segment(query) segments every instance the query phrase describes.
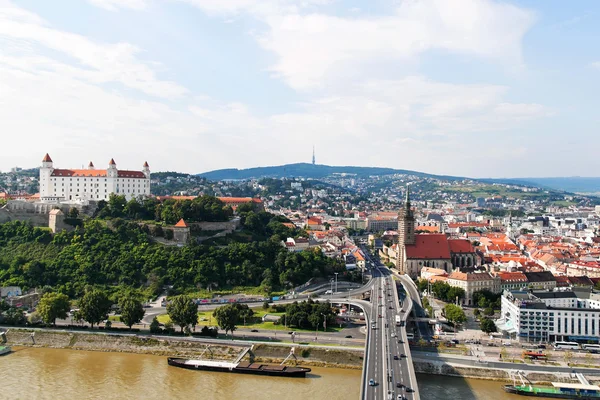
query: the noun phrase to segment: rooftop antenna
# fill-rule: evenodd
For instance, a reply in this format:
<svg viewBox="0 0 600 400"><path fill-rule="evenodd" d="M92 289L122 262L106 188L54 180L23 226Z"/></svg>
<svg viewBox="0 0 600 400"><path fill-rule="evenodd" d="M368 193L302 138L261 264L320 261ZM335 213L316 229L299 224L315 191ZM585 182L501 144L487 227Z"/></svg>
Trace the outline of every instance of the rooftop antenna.
<svg viewBox="0 0 600 400"><path fill-rule="evenodd" d="M316 161L315 156L315 146L313 145L312 163L312 165L315 165Z"/></svg>

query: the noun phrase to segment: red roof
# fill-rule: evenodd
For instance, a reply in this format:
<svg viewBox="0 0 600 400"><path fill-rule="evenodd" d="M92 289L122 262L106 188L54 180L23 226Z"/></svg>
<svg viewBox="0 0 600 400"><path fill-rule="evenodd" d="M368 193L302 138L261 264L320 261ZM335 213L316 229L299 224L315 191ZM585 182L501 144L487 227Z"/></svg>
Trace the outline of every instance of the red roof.
<svg viewBox="0 0 600 400"><path fill-rule="evenodd" d="M144 168L149 168L149 165L146 160L143 165Z"/></svg>
<svg viewBox="0 0 600 400"><path fill-rule="evenodd" d="M93 163L94 162L90 161L88 167L94 167Z"/></svg>
<svg viewBox="0 0 600 400"><path fill-rule="evenodd" d="M448 241L451 254L452 253L474 253L475 251L473 247L471 242L467 240L457 239L452 239L448 240Z"/></svg>
<svg viewBox="0 0 600 400"><path fill-rule="evenodd" d="M52 160L48 153L46 153L46 155L44 157L42 161L45 162L52 162Z"/></svg>
<svg viewBox="0 0 600 400"><path fill-rule="evenodd" d="M406 253L408 259L450 259L450 249L447 237L445 234L415 234L416 239L414 245L406 245Z"/></svg>
<svg viewBox="0 0 600 400"><path fill-rule="evenodd" d="M62 176L66 177L68 176L89 177L105 177L107 174L106 170L100 170L78 169L54 169L51 176L55 177L58 176Z"/></svg>
<svg viewBox="0 0 600 400"><path fill-rule="evenodd" d="M184 220L183 218L181 219L180 219L178 223L173 226L177 227L181 227L184 228L188 227L188 226Z"/></svg>
<svg viewBox="0 0 600 400"><path fill-rule="evenodd" d="M54 169L51 176L55 177L59 176L68 177L107 177L107 170L85 169ZM146 177L144 173L140 171L118 170L118 177L123 178L134 178L145 179Z"/></svg>
<svg viewBox="0 0 600 400"><path fill-rule="evenodd" d="M109 163L109 165L116 165L116 163L112 157Z"/></svg>

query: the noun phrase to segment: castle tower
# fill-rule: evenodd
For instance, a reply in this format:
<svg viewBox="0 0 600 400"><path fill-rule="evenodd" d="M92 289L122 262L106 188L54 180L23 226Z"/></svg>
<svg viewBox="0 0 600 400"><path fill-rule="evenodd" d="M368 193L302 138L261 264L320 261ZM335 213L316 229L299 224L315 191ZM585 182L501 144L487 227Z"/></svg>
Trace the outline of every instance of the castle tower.
<svg viewBox="0 0 600 400"><path fill-rule="evenodd" d="M52 231L53 233L57 233L65 229L65 225L64 220L65 216L63 212L59 209L54 209L49 212L49 227Z"/></svg>
<svg viewBox="0 0 600 400"><path fill-rule="evenodd" d="M397 261L396 268L402 273L406 273L405 268L405 245L414 245L416 241L415 232L415 220L410 201L409 188L407 184L406 191L406 197L404 207L399 211L398 218L398 242Z"/></svg>
<svg viewBox="0 0 600 400"><path fill-rule="evenodd" d="M184 220L183 217L177 224L173 226L173 238L176 243L180 246L182 246L188 243L190 236L190 228Z"/></svg>
<svg viewBox="0 0 600 400"><path fill-rule="evenodd" d="M118 172L116 166L116 162L111 157L107 171L107 176L110 178L117 178L118 174Z"/></svg>
<svg viewBox="0 0 600 400"><path fill-rule="evenodd" d="M146 162L145 161L143 165L143 169L142 171L148 180L149 178L150 180L150 171L149 164Z"/></svg>
<svg viewBox="0 0 600 400"><path fill-rule="evenodd" d="M51 189L50 187L51 183L50 177L54 169L52 159L47 152L42 161L42 164L40 168L40 175L39 179L40 191L40 198L42 201L46 199L47 200L50 195Z"/></svg>
<svg viewBox="0 0 600 400"><path fill-rule="evenodd" d="M92 161L90 161L88 166L88 170L93 170L95 169L94 165Z"/></svg>

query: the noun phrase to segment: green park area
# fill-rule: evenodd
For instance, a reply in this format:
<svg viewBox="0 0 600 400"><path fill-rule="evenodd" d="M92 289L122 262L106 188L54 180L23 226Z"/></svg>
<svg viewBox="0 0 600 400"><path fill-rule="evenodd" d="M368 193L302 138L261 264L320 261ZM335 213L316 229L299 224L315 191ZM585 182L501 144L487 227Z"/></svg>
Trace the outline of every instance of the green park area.
<svg viewBox="0 0 600 400"><path fill-rule="evenodd" d="M276 323L272 321L267 321L263 322L262 318L266 315L281 317L286 313L282 312L273 312L262 310L254 310L254 314L251 318L247 318L246 323L241 319L237 328L264 330L285 331L314 332L314 329L310 329L291 327L285 324L285 320L280 323ZM198 312L198 326L216 326L217 322L212 311ZM158 323L166 324L172 321L171 320L168 314L164 314L157 316ZM327 327L327 332L337 332L341 330L340 325L329 324ZM322 326L319 330L322 331Z"/></svg>

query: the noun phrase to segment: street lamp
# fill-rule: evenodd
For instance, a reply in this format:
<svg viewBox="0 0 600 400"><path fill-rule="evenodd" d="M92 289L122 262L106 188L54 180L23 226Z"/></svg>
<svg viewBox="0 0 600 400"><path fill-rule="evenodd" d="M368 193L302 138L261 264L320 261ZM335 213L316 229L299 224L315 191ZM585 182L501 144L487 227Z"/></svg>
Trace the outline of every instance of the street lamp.
<svg viewBox="0 0 600 400"><path fill-rule="evenodd" d="M334 279L332 279L334 278L330 279L330 286L331 298L333 298L333 292L334 294L333 289Z"/></svg>
<svg viewBox="0 0 600 400"><path fill-rule="evenodd" d="M338 274L337 272L333 273L335 274L335 291L337 294L338 289L337 280Z"/></svg>

